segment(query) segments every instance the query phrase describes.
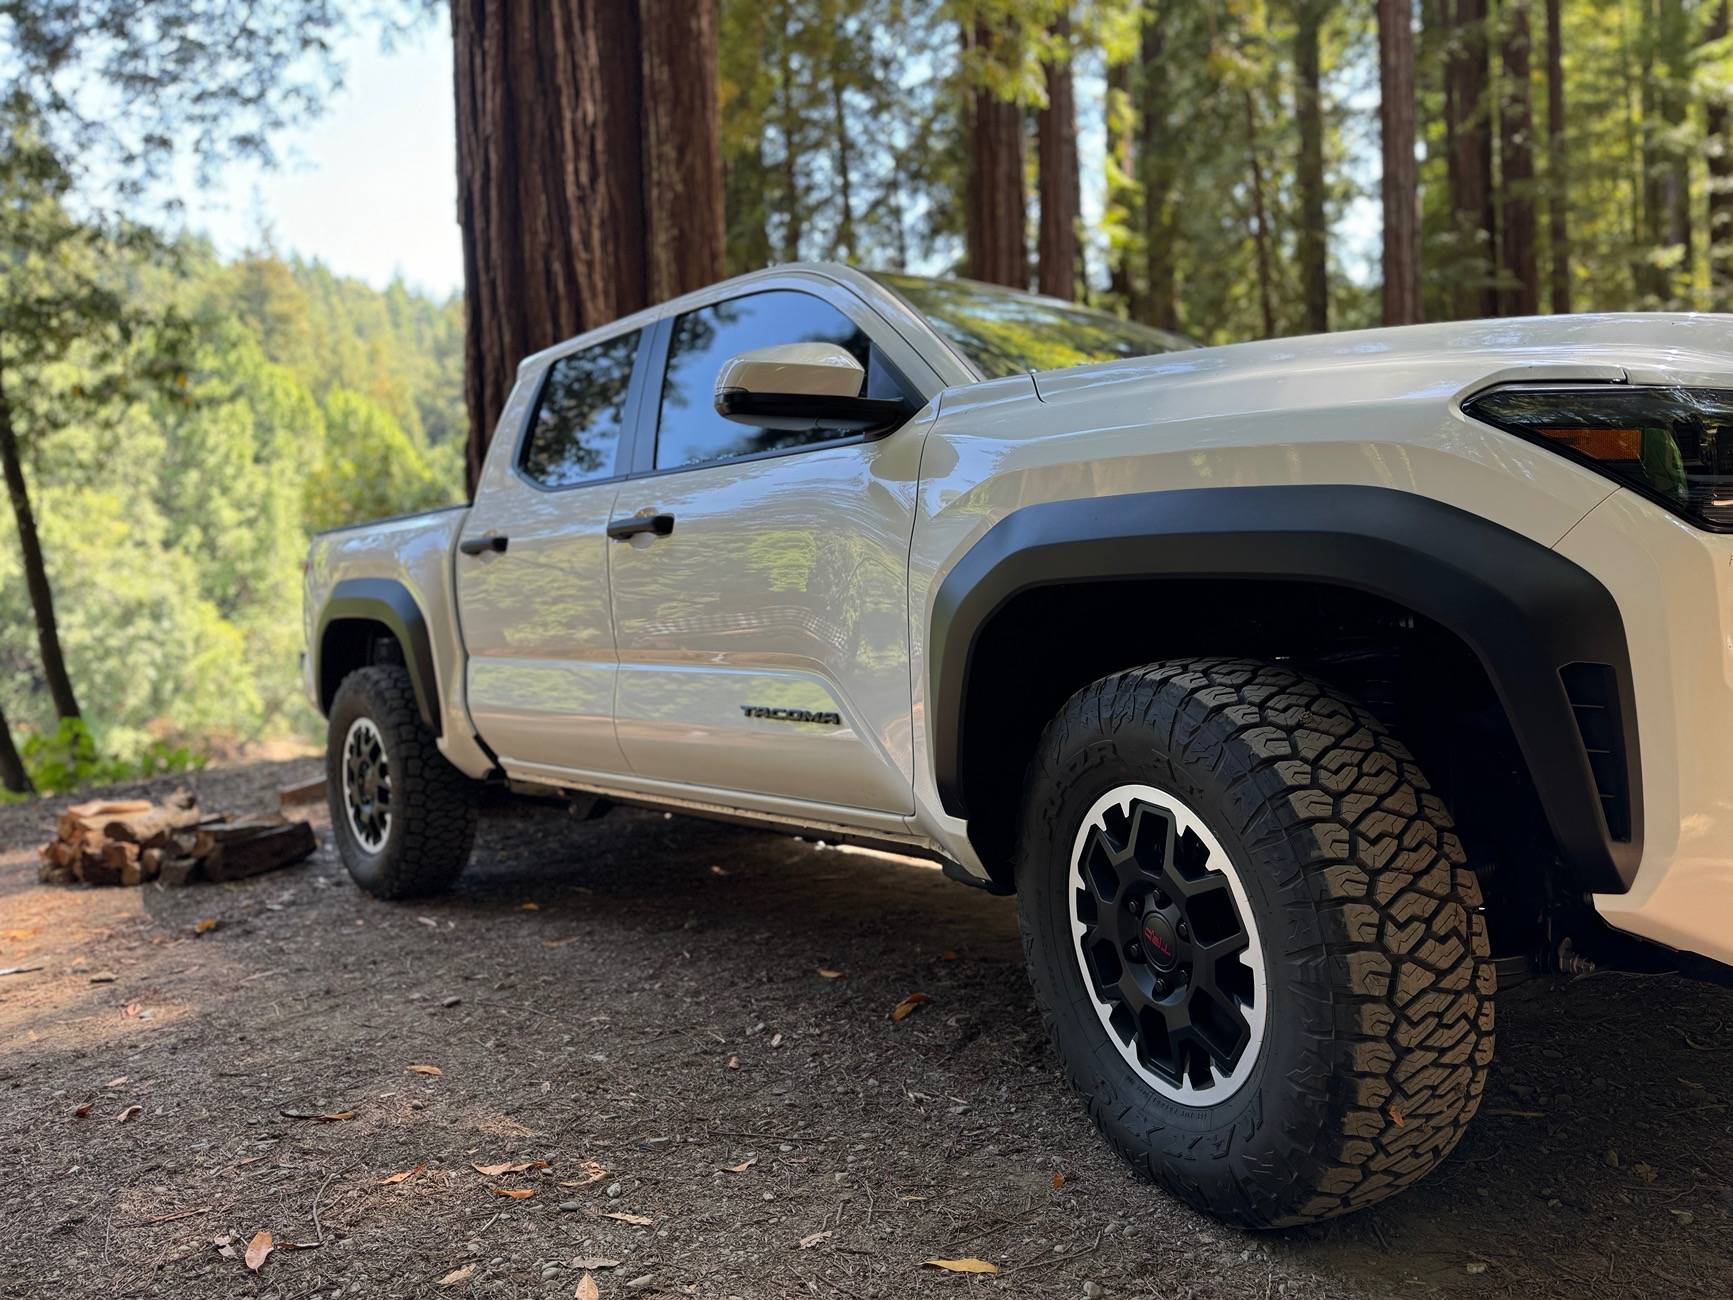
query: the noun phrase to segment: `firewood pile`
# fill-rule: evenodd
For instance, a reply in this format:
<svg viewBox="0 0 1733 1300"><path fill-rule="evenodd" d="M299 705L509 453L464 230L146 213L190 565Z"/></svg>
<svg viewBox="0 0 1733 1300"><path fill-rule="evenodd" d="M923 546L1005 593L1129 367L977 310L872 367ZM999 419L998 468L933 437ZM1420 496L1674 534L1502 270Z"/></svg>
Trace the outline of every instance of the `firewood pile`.
<svg viewBox="0 0 1733 1300"><path fill-rule="evenodd" d="M152 881L178 886L202 880L217 882L238 880L297 863L314 852L317 843L309 822L290 820L276 812L238 818L204 813L191 793L181 789L158 804L147 801L93 801L72 806L59 816L56 838L41 848L43 883L136 886Z"/></svg>

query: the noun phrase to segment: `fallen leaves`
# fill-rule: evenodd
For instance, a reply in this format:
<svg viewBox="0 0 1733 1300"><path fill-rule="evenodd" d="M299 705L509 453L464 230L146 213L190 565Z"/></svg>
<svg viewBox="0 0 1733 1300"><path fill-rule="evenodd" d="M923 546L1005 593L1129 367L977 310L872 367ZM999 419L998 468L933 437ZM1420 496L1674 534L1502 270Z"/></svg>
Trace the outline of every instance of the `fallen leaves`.
<svg viewBox="0 0 1733 1300"><path fill-rule="evenodd" d="M437 1284L442 1287L454 1286L466 1281L476 1273L478 1267L474 1262L452 1271L440 1278Z"/></svg>
<svg viewBox="0 0 1733 1300"><path fill-rule="evenodd" d="M910 1015L922 1005L931 1001L931 996L920 992L916 992L908 995L893 1008L889 1015L890 1020L899 1021Z"/></svg>
<svg viewBox="0 0 1733 1300"><path fill-rule="evenodd" d="M1058 1190L1066 1183L1066 1175L1061 1172L1057 1172L1052 1176L1051 1183L1052 1190Z"/></svg>
<svg viewBox="0 0 1733 1300"><path fill-rule="evenodd" d="M532 1198L536 1195L536 1190L528 1188L506 1188L496 1187L491 1190L495 1196L521 1200Z"/></svg>
<svg viewBox="0 0 1733 1300"><path fill-rule="evenodd" d="M250 1241L245 1251L244 1262L249 1270L257 1273L267 1258L273 1251L273 1237L269 1231L261 1230Z"/></svg>
<svg viewBox="0 0 1733 1300"><path fill-rule="evenodd" d="M599 1215L599 1217L622 1222L635 1226L650 1226L654 1220L649 1216L639 1215L623 1212L609 1212Z"/></svg>
<svg viewBox="0 0 1733 1300"><path fill-rule="evenodd" d="M592 1274L586 1270L580 1279L574 1294L575 1300L599 1300L600 1295L599 1288Z"/></svg>
<svg viewBox="0 0 1733 1300"><path fill-rule="evenodd" d="M113 983L117 981L117 977L113 972L105 971L93 973L89 978L89 982L93 984L102 984Z"/></svg>
<svg viewBox="0 0 1733 1300"><path fill-rule="evenodd" d="M740 1067L739 1058L735 1055L731 1055L725 1064L725 1068L737 1071Z"/></svg>
<svg viewBox="0 0 1733 1300"><path fill-rule="evenodd" d="M799 1248L803 1250L810 1249L835 1235L832 1230L822 1230L810 1234L800 1239Z"/></svg>
<svg viewBox="0 0 1733 1300"><path fill-rule="evenodd" d="M117 1123L127 1123L142 1114L143 1106L134 1103L121 1111L115 1118Z"/></svg>
<svg viewBox="0 0 1733 1300"><path fill-rule="evenodd" d="M218 918L202 918L195 922L193 928L195 935L203 935L218 929L221 923Z"/></svg>
<svg viewBox="0 0 1733 1300"><path fill-rule="evenodd" d="M983 1274L995 1274L999 1272L998 1266L982 1259L970 1257L958 1259L931 1259L924 1261L924 1266L937 1268L948 1272Z"/></svg>
<svg viewBox="0 0 1733 1300"><path fill-rule="evenodd" d="M322 1122L333 1122L344 1121L354 1118L356 1112L349 1110L326 1113L313 1112L290 1109L282 1109L278 1112L286 1118Z"/></svg>
<svg viewBox="0 0 1733 1300"><path fill-rule="evenodd" d="M824 979L831 980L842 978L843 972L822 967L817 967L817 974Z"/></svg>
<svg viewBox="0 0 1733 1300"><path fill-rule="evenodd" d="M406 1071L426 1075L432 1077L442 1077L443 1071L440 1067L429 1064L411 1064L406 1067Z"/></svg>
<svg viewBox="0 0 1733 1300"><path fill-rule="evenodd" d="M540 904L532 901L526 901L520 904L520 910L529 911L535 911L540 910Z"/></svg>
<svg viewBox="0 0 1733 1300"><path fill-rule="evenodd" d="M750 1157L738 1164L721 1166L724 1171L739 1174L744 1173L757 1163L757 1157Z"/></svg>
<svg viewBox="0 0 1733 1300"><path fill-rule="evenodd" d="M378 1186L387 1186L401 1184L418 1174L424 1171L427 1167L424 1161L411 1169L393 1174L379 1181Z"/></svg>
<svg viewBox="0 0 1733 1300"><path fill-rule="evenodd" d="M71 1113L74 1118L83 1118L88 1117L91 1113L94 1105L94 1101L87 1101L75 1107Z"/></svg>
<svg viewBox="0 0 1733 1300"><path fill-rule="evenodd" d="M594 1184L607 1176L607 1169L595 1160L585 1160L580 1167L585 1175L582 1179L572 1180L561 1180L558 1185L565 1188L580 1188Z"/></svg>
<svg viewBox="0 0 1733 1300"><path fill-rule="evenodd" d="M532 1169L545 1169L549 1167L549 1162L545 1160L528 1160L515 1162L510 1161L487 1165L472 1163L471 1167L484 1177L496 1177L506 1174L525 1173Z"/></svg>

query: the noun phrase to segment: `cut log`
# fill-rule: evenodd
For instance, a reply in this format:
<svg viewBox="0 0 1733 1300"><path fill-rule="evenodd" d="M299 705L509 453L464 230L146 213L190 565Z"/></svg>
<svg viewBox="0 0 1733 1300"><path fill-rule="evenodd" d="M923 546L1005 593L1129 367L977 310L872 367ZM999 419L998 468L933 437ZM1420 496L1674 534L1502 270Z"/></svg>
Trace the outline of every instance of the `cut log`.
<svg viewBox="0 0 1733 1300"><path fill-rule="evenodd" d="M322 777L314 780L283 788L279 792L279 804L283 807L299 806L319 803L325 799L327 787L326 779Z"/></svg>
<svg viewBox="0 0 1733 1300"><path fill-rule="evenodd" d="M104 819L138 814L148 811L154 806L147 801L132 800L128 801L91 801L71 806L60 814L58 821L58 833L61 838L76 841L87 828L87 823L95 827Z"/></svg>
<svg viewBox="0 0 1733 1300"><path fill-rule="evenodd" d="M152 847L142 850L139 859L142 878L146 882L155 880L159 877L165 858L165 849Z"/></svg>
<svg viewBox="0 0 1733 1300"><path fill-rule="evenodd" d="M101 833L108 839L129 842L143 847L160 848L167 846L174 831L196 826L202 817L196 806L189 808L175 808L164 806L139 813L101 821Z"/></svg>
<svg viewBox="0 0 1733 1300"><path fill-rule="evenodd" d="M291 865L311 855L318 846L310 824L304 821L288 822L279 814L267 814L225 826L210 828L207 832L216 842L215 852L203 860L203 873L206 879L218 882L238 880Z"/></svg>
<svg viewBox="0 0 1733 1300"><path fill-rule="evenodd" d="M158 879L164 886L179 887L194 883L203 878L201 860L189 855L172 855L164 858L159 873Z"/></svg>

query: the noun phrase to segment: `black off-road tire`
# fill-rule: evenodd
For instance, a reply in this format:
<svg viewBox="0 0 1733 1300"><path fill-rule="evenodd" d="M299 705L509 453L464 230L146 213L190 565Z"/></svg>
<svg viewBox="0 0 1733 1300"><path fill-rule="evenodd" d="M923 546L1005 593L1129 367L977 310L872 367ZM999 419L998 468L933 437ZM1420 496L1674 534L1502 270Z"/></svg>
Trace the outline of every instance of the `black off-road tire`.
<svg viewBox="0 0 1733 1300"><path fill-rule="evenodd" d="M440 893L450 888L470 860L477 822L477 787L447 761L419 712L409 674L402 666L380 665L356 670L341 682L330 709L327 748L327 788L334 835L342 858L354 881L372 895L385 899L404 899ZM371 720L381 737L391 779L390 822L380 844L372 848L362 843L350 816L344 782L345 743L358 717Z"/></svg>
<svg viewBox="0 0 1733 1300"><path fill-rule="evenodd" d="M1030 769L1016 866L1023 940L1039 1007L1065 1069L1103 1135L1138 1169L1204 1212L1243 1226L1265 1228L1303 1224L1368 1206L1426 1176L1454 1148L1481 1101L1493 1052L1495 983L1479 889L1446 810L1409 754L1373 717L1329 686L1285 668L1238 659L1156 663L1097 681L1074 695L1048 726ZM1269 996L1263 1040L1243 1085L1219 1104L1193 1108L1163 1095L1132 1069L1102 1024L1081 970L1071 928L1070 858L1082 820L1100 797L1129 782L1176 794L1204 821L1241 876L1262 943Z"/></svg>

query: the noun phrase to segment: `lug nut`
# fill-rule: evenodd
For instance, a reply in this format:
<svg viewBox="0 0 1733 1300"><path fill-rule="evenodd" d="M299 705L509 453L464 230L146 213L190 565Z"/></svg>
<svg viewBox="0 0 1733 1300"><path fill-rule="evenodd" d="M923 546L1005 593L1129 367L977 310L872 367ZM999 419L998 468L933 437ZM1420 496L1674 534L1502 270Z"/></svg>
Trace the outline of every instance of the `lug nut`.
<svg viewBox="0 0 1733 1300"><path fill-rule="evenodd" d="M1127 942L1125 949L1125 954L1128 959L1132 961L1141 962L1144 958L1142 950L1137 941L1133 940Z"/></svg>
<svg viewBox="0 0 1733 1300"><path fill-rule="evenodd" d="M1189 932L1187 924L1184 920L1180 920L1177 924L1176 929L1177 936L1183 940L1189 938Z"/></svg>
<svg viewBox="0 0 1733 1300"><path fill-rule="evenodd" d="M1170 990L1166 980L1158 977L1153 982L1153 991L1158 996L1163 996Z"/></svg>

